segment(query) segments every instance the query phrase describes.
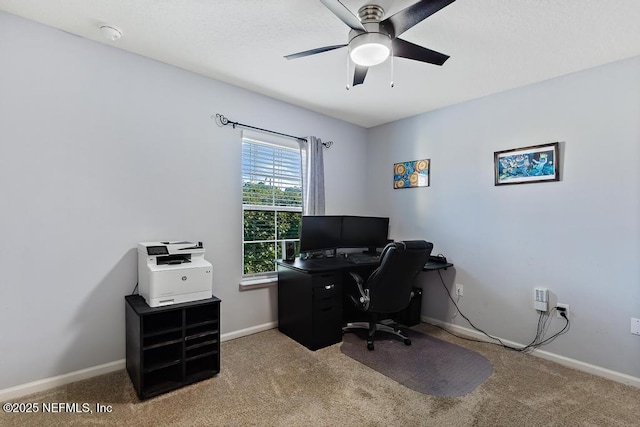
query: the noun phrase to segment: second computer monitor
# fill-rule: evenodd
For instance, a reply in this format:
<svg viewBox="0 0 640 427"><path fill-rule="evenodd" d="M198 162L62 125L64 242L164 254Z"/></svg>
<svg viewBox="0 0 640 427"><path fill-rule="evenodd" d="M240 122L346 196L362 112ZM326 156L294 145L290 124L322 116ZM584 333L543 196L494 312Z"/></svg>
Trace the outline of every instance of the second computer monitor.
<svg viewBox="0 0 640 427"><path fill-rule="evenodd" d="M368 252L375 252L375 249L384 247L388 242L388 238L389 218L383 217L342 216L342 223L341 242L340 247L349 248L368 248Z"/></svg>
<svg viewBox="0 0 640 427"><path fill-rule="evenodd" d="M300 252L306 252L339 248L341 242L342 216L303 216L302 219L300 241Z"/></svg>

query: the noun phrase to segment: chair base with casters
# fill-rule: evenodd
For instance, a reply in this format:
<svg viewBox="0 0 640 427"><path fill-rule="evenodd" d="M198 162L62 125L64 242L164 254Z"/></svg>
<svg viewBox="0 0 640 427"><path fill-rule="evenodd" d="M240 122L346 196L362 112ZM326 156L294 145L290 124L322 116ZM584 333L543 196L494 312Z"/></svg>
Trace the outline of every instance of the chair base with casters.
<svg viewBox="0 0 640 427"><path fill-rule="evenodd" d="M399 329L398 324L392 321L384 321L378 322L377 319L372 318L369 322L354 322L348 323L343 328L343 334L351 331L360 329L368 331L367 342L367 350L374 350L374 341L376 332L385 332L396 336L402 339L405 345L411 345L411 341L409 337Z"/></svg>

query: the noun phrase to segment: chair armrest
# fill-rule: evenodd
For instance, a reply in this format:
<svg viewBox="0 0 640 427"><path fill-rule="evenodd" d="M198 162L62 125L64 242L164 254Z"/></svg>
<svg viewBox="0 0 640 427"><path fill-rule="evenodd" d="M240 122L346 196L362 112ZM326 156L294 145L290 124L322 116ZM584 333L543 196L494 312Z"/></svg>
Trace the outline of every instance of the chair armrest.
<svg viewBox="0 0 640 427"><path fill-rule="evenodd" d="M368 310L370 304L369 289L364 289L363 285L364 281L361 276L353 272L350 272L351 277L355 280L357 286L360 294L360 296L358 300L352 296L351 298L353 302L364 310L364 312Z"/></svg>

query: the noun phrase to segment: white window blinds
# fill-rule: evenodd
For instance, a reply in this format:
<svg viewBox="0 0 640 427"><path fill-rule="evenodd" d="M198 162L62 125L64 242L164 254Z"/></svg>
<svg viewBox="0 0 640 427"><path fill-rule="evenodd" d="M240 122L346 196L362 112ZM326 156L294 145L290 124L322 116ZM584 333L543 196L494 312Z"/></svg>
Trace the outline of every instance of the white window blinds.
<svg viewBox="0 0 640 427"><path fill-rule="evenodd" d="M243 191L243 204L265 206L281 206L302 207L301 187L302 187L300 155L298 150L244 138L242 155L243 161L242 171Z"/></svg>
<svg viewBox="0 0 640 427"><path fill-rule="evenodd" d="M268 274L275 271L275 259L282 258L282 241L298 241L302 212L302 183L300 153L298 149L243 137L242 154L242 189L243 211L243 275L248 276Z"/></svg>

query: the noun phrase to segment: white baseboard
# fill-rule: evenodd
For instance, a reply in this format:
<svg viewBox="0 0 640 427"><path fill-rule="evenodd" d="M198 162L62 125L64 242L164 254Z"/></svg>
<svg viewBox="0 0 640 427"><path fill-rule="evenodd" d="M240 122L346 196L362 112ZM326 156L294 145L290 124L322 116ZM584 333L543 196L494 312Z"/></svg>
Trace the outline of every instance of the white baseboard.
<svg viewBox="0 0 640 427"><path fill-rule="evenodd" d="M531 355L555 362L562 365L584 372L588 373L618 382L640 388L640 378L635 377L591 364L546 351L540 350L534 350ZM422 316L421 320L424 322L434 324L461 335L488 342L494 342L478 331L436 319ZM505 344L516 347L524 347L523 344L503 339L499 337Z"/></svg>
<svg viewBox="0 0 640 427"><path fill-rule="evenodd" d="M221 335L221 342L227 341L261 332L272 329L276 328L279 322L275 321L236 331L226 333Z"/></svg>
<svg viewBox="0 0 640 427"><path fill-rule="evenodd" d="M119 370L125 369L126 365L125 359L76 371L69 373L39 380L5 389L0 390L0 402L4 402L34 393L51 389L60 386ZM221 335L221 342L230 340L250 335L278 327L278 321L267 323L249 328L227 333Z"/></svg>
<svg viewBox="0 0 640 427"><path fill-rule="evenodd" d="M123 369L126 367L125 359L104 364L53 377L43 379L1 390L0 391L0 402L3 402L38 392L48 390L60 386Z"/></svg>

